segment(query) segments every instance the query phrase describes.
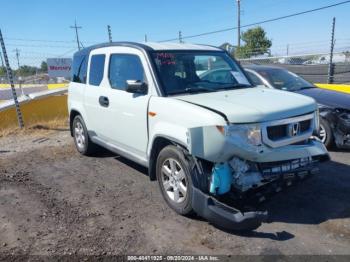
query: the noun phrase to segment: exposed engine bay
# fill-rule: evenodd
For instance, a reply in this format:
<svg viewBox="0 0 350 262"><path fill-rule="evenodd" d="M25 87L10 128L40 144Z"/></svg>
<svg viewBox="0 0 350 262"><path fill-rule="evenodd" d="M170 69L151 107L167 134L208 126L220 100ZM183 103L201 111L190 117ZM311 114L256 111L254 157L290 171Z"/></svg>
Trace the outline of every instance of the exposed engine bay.
<svg viewBox="0 0 350 262"><path fill-rule="evenodd" d="M296 159L284 161L260 163L256 163L243 160L237 157L233 157L230 161L214 165L210 183L210 193L216 195L222 195L231 192L236 192L236 194L246 194L246 192L256 190L262 187L273 187L274 191L279 192L281 188L272 182L279 181L283 181L288 186L293 184L295 180L302 179L310 175L318 173L319 169L317 163L327 160L327 157L318 156L316 157L312 157Z"/></svg>

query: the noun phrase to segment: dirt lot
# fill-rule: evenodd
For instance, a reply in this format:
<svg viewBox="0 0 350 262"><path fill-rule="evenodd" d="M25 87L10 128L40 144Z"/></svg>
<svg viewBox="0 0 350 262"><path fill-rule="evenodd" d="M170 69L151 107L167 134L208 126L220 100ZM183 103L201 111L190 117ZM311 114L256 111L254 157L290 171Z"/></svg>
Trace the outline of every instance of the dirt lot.
<svg viewBox="0 0 350 262"><path fill-rule="evenodd" d="M76 152L68 130L50 131L35 130L25 135L10 135L0 138L0 253L5 254L122 254L252 254L350 254L350 152L331 152L332 162L322 165L321 174L310 179L298 186L278 195L265 205L270 213L272 222L262 226L253 234L239 235L219 230L202 219L181 217L168 208L161 198L157 183L149 181L145 169L111 153L105 152L94 158L82 157Z"/></svg>

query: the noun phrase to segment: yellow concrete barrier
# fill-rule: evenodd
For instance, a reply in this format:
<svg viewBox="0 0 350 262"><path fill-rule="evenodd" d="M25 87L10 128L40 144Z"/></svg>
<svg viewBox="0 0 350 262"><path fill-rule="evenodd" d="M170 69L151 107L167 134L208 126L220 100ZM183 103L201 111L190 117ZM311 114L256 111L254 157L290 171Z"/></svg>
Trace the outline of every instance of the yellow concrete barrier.
<svg viewBox="0 0 350 262"><path fill-rule="evenodd" d="M320 88L321 88L337 91L346 93L350 93L350 85L333 84L326 84L316 83L315 85Z"/></svg>
<svg viewBox="0 0 350 262"><path fill-rule="evenodd" d="M67 95L54 95L56 96L43 97L45 98L35 100L31 100L27 102L21 104L21 110L23 117L25 125L30 125L41 122L52 120L59 118L63 118L68 117L67 104ZM12 127L18 126L15 107L13 107L0 112L0 130Z"/></svg>
<svg viewBox="0 0 350 262"><path fill-rule="evenodd" d="M50 89L55 89L59 88L68 87L69 83L57 83L53 84L47 84L47 88ZM22 84L21 87L24 88L36 86L46 86L46 84ZM12 87L8 84L0 84L0 89L3 88L9 88ZM17 84L15 84L15 87L17 88L20 86Z"/></svg>
<svg viewBox="0 0 350 262"><path fill-rule="evenodd" d="M48 84L48 88L49 90L51 89L55 89L59 88L68 87L69 83L58 83L56 84Z"/></svg>
<svg viewBox="0 0 350 262"><path fill-rule="evenodd" d="M24 88L36 86L45 86L45 84L22 84L21 87ZM10 84L0 84L0 89L5 88L9 88L11 87ZM15 88L19 88L19 84L15 84Z"/></svg>

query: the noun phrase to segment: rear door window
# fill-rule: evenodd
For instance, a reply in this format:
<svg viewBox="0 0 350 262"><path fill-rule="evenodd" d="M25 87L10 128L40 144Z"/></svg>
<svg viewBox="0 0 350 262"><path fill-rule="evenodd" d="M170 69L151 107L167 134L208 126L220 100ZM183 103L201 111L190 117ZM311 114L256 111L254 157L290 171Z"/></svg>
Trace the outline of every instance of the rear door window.
<svg viewBox="0 0 350 262"><path fill-rule="evenodd" d="M104 70L105 59L105 55L104 54L100 54L98 55L92 55L91 57L90 66L89 79L89 83L90 85L99 86L103 78Z"/></svg>

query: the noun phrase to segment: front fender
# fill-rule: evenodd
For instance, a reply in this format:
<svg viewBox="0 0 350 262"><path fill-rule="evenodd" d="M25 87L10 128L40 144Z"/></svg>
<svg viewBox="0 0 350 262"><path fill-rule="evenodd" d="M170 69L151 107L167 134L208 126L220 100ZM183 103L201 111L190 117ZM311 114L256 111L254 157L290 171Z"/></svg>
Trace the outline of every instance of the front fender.
<svg viewBox="0 0 350 262"><path fill-rule="evenodd" d="M152 133L150 134L149 145L150 145L147 150L147 156L149 157L151 154L151 152L154 142L158 137L162 137L179 144L183 145L185 148L189 150L189 146L188 129L185 127L167 122L158 122L160 123L156 123L153 127Z"/></svg>

